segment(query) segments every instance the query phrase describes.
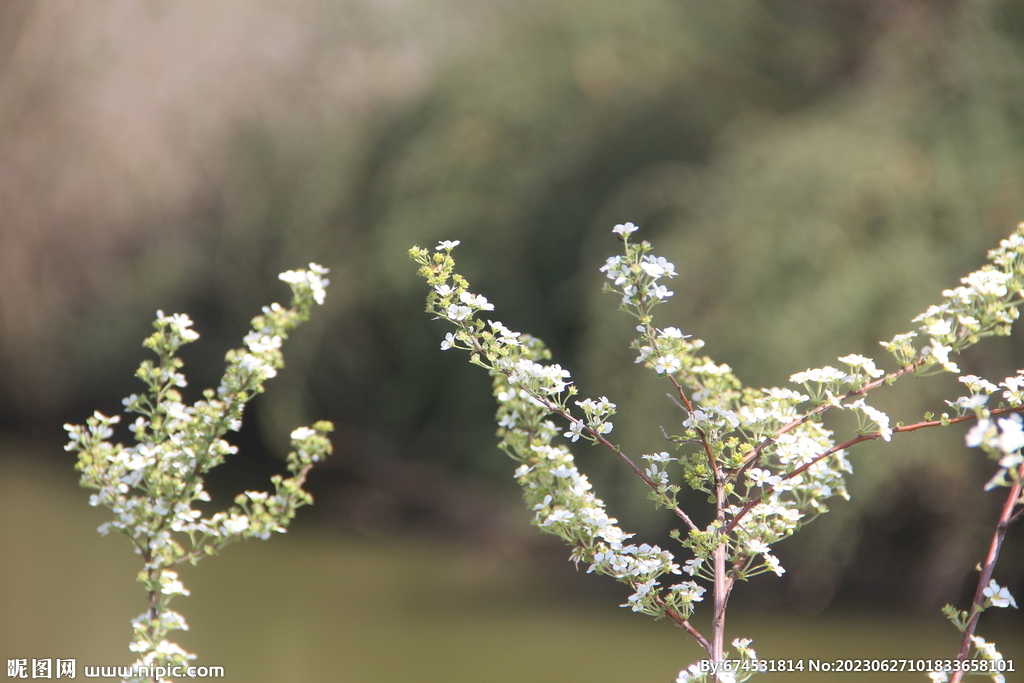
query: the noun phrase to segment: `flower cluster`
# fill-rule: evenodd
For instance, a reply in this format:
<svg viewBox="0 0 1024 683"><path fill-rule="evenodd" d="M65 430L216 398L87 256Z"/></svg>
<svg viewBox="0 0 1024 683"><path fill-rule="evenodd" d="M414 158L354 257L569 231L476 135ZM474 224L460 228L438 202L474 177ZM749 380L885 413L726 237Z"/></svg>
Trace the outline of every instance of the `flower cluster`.
<svg viewBox="0 0 1024 683"><path fill-rule="evenodd" d="M673 294L662 281L677 276L674 264L651 253L651 244L631 240L638 227L628 222L612 229L623 243L623 254L610 257L600 269L608 279L604 289L620 296L620 308L636 319L636 361L670 382L680 411L680 433L669 437L675 450L643 455L644 469L608 439L616 406L605 397L570 401L578 392L567 369L550 362L550 354L539 340L476 316L494 309L485 297L470 292L468 282L456 272L452 251L458 242L441 242L433 252L416 247L409 251L428 283L427 311L453 325L440 348L467 350L472 363L486 368L493 377L501 448L520 464L515 474L540 530L557 535L573 547L571 559L628 584L633 592L622 606L659 618L666 616L693 636L715 661L723 661L722 632L707 640L687 621L708 589L691 579L663 585L666 576L680 573L715 584L715 629L723 629L724 607L734 583L762 573L785 573L771 547L826 511L826 501L835 496L848 498L844 477L852 471L846 447L867 439L890 440L906 427L893 425L888 415L867 403L867 393L906 374L960 370L950 358L986 336L1007 334L1021 304L1024 279L1024 226L989 254L991 264L962 280L963 286L943 292L944 302L916 318L920 328L881 344L896 357L900 368L887 374L870 358L855 353L837 359L846 369L828 366L796 373L789 379L804 390L745 388L729 367L697 353L706 345L675 327L656 327L652 310ZM692 556L679 567L672 554L654 545L630 543L577 467L566 443L552 444L559 433L573 443L582 440L608 448L651 488L651 499L674 512L689 528L673 535ZM997 385L962 377L975 393L954 403L962 414L974 410L978 421L967 439L999 456L1002 480L1018 481L1024 435L1018 413L1024 394L1024 372ZM714 505L714 520L702 529L677 504L678 482L705 493ZM822 418L830 410L852 410L859 419L858 436L838 446ZM742 681L730 672L708 673L695 665L680 672L677 682ZM985 406L989 396L1001 387L1010 407L999 409L997 421ZM990 605L1010 605L1013 597L993 584L987 598ZM741 658L756 658L745 639L732 641ZM913 428L951 423L947 415L942 421L923 423ZM920 350L913 342L921 334L929 340Z"/></svg>
<svg viewBox="0 0 1024 683"><path fill-rule="evenodd" d="M986 491L999 486L1011 486L1021 480L1024 463L1024 429L1020 412L1024 407L1024 370L1019 370L1016 376L1007 377L997 385L983 378L972 375L966 375L959 378L961 383L965 384L972 393L947 403L957 409L959 415L973 414L977 421L968 431L965 438L966 446L981 448L998 463L998 470L986 485ZM1002 400L997 409L990 408L989 401L997 393Z"/></svg>
<svg viewBox="0 0 1024 683"><path fill-rule="evenodd" d="M950 360L950 353L958 353L987 336L1006 336L1010 334L1011 325L1019 316L1018 308L1024 283L1024 223L1013 234L988 253L989 264L961 279L962 286L942 292L944 303L930 307L913 321L921 323L917 331L898 335L890 342L882 342L883 346L892 353L903 366L914 363L923 367L936 366L948 372L959 373L959 366ZM918 336L918 332L929 338L928 345L918 350L913 347L912 341Z"/></svg>
<svg viewBox="0 0 1024 683"><path fill-rule="evenodd" d="M65 450L77 452L82 486L95 490L88 502L110 508L115 518L99 527L101 535L113 531L127 536L145 564L138 578L150 595L150 608L132 622L136 636L130 650L139 653L141 666L182 665L194 657L166 639L167 632L188 629L184 617L168 608L173 596L189 594L171 567L186 562L194 563L235 541L251 537L268 538L272 532L284 532L298 507L313 501L302 486L312 465L332 451L327 435L333 428L328 421L297 429L290 434L293 450L287 457L290 478L272 477L275 493L248 491L238 496L230 509L205 518L192 504L211 500L203 485L203 475L238 450L223 437L240 429L244 406L284 364L280 348L289 331L308 318L313 302L323 303L326 269L311 263L309 270L290 271L279 276L293 287L293 305L287 309L274 303L252 320L252 330L244 338L245 347L227 352L227 368L218 388L204 390L201 400L186 405L178 389L188 386L176 351L199 337L187 315L156 313L155 332L143 342L159 359L143 361L136 374L149 388L145 394L128 396L123 402L126 411L138 415L128 427L137 443L129 447L109 441L120 418L97 412L82 425L64 425L71 439Z"/></svg>

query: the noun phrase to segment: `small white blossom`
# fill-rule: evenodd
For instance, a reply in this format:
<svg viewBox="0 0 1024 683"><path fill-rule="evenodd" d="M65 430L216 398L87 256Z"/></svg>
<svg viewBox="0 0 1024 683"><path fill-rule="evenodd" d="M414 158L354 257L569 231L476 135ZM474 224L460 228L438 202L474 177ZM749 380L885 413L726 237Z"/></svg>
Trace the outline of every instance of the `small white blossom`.
<svg viewBox="0 0 1024 683"><path fill-rule="evenodd" d="M696 575L703 561L700 557L685 561L682 571L692 576Z"/></svg>
<svg viewBox="0 0 1024 683"><path fill-rule="evenodd" d="M619 224L614 227L612 231L617 234L624 236L626 236L638 230L639 228L631 222L628 222L624 224Z"/></svg>
<svg viewBox="0 0 1024 683"><path fill-rule="evenodd" d="M299 427L291 432L290 439L294 441L301 441L317 434L316 430L306 427Z"/></svg>
<svg viewBox="0 0 1024 683"><path fill-rule="evenodd" d="M971 427L968 431L965 438L965 442L968 447L978 447L983 443L992 425L990 419L984 418L978 420L976 424Z"/></svg>
<svg viewBox="0 0 1024 683"><path fill-rule="evenodd" d="M859 367L869 376L873 378L881 377L885 372L876 367L873 360L858 354L852 354L847 356L841 357L837 360L856 368Z"/></svg>
<svg viewBox="0 0 1024 683"><path fill-rule="evenodd" d="M893 430L889 427L890 421L888 415L866 404L863 398L847 405L847 407L860 410L861 412L878 425L881 436L886 441L891 441Z"/></svg>
<svg viewBox="0 0 1024 683"><path fill-rule="evenodd" d="M455 304L450 304L447 310L447 314L450 319L454 321L460 321L466 319L472 314L472 309L467 306L462 306Z"/></svg>
<svg viewBox="0 0 1024 683"><path fill-rule="evenodd" d="M651 293L653 297L659 300L663 300L670 297L674 295L674 292L668 290L664 285L658 285L652 288Z"/></svg>
<svg viewBox="0 0 1024 683"><path fill-rule="evenodd" d="M540 525L545 527L557 523L566 522L574 518L574 513L564 509L562 510L557 510L548 515L544 522Z"/></svg>
<svg viewBox="0 0 1024 683"><path fill-rule="evenodd" d="M585 425L582 420L576 420L570 426L569 431L565 432L564 436L574 442L578 441L583 432Z"/></svg>
<svg viewBox="0 0 1024 683"><path fill-rule="evenodd" d="M494 309L493 304L490 304L484 295L475 295L465 291L460 294L460 301L476 309L489 311Z"/></svg>
<svg viewBox="0 0 1024 683"><path fill-rule="evenodd" d="M1024 431L1022 431L1021 416L1017 412L1006 418L999 418L998 423L1000 434L996 448L1004 453L1009 454L1021 449L1024 444Z"/></svg>
<svg viewBox="0 0 1024 683"><path fill-rule="evenodd" d="M1000 587L994 580L990 580L988 586L983 590L983 594L987 597L993 606L1004 608L1011 606L1017 609L1017 605L1013 597L1005 587Z"/></svg>
<svg viewBox="0 0 1024 683"><path fill-rule="evenodd" d="M162 310L157 310L157 322L163 324L167 324L175 335L186 341L194 341L199 338L199 334L193 330L188 329L194 324L186 314L174 314L170 316L165 316Z"/></svg>
<svg viewBox="0 0 1024 683"><path fill-rule="evenodd" d="M250 525L250 521L248 517L244 515L239 516L233 516L225 522L224 527L230 533L238 534L248 529Z"/></svg>
<svg viewBox="0 0 1024 683"><path fill-rule="evenodd" d="M765 563L772 572L781 577L786 571L781 565L778 559L772 555L766 553L762 555L762 557Z"/></svg>
<svg viewBox="0 0 1024 683"><path fill-rule="evenodd" d="M681 360L674 356L663 356L658 358L654 361L655 371L659 374L672 374L679 370L682 366Z"/></svg>
<svg viewBox="0 0 1024 683"><path fill-rule="evenodd" d="M951 333L951 322L947 319L942 319L923 327L922 330L927 334L934 337L940 337L948 335Z"/></svg>
<svg viewBox="0 0 1024 683"><path fill-rule="evenodd" d="M846 379L846 373L830 366L827 366L822 368L809 370L795 374L790 377L790 381L797 384L804 384L808 382L816 382L823 383L837 381L841 381Z"/></svg>
<svg viewBox="0 0 1024 683"><path fill-rule="evenodd" d="M663 257L657 257L649 255L645 255L642 259L641 268L650 275L656 279L662 276L666 276L670 278L677 276L674 264Z"/></svg>
<svg viewBox="0 0 1024 683"><path fill-rule="evenodd" d="M178 594L187 596L191 593L185 589L176 572L168 570L164 570L160 577L161 588L161 592L168 595Z"/></svg>
<svg viewBox="0 0 1024 683"><path fill-rule="evenodd" d="M766 543L759 539L751 539L746 542L747 548L751 553L756 554L768 553L770 550L770 546Z"/></svg>
<svg viewBox="0 0 1024 683"><path fill-rule="evenodd" d="M777 486L781 481L781 476L773 475L770 471L758 468L751 468L747 470L746 475L751 482L756 486L760 487L769 486Z"/></svg>
<svg viewBox="0 0 1024 683"><path fill-rule="evenodd" d="M953 373L959 373L959 369L957 365L949 360L949 354L952 350L951 347L943 345L932 338L930 347L924 350L929 354L946 370Z"/></svg>
<svg viewBox="0 0 1024 683"><path fill-rule="evenodd" d="M705 676L705 672L701 672L698 664L692 664L686 669L680 671L676 680L675 683L690 683L699 680Z"/></svg>
<svg viewBox="0 0 1024 683"><path fill-rule="evenodd" d="M703 601L703 596L708 590L692 581L687 581L671 586L670 590L680 593L687 601L695 602L699 602Z"/></svg>

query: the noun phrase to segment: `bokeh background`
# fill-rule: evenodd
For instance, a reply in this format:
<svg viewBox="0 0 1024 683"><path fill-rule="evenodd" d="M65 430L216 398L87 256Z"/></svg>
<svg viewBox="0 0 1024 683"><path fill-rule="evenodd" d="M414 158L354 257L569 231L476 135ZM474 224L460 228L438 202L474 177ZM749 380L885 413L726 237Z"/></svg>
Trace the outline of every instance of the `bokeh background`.
<svg viewBox="0 0 1024 683"><path fill-rule="evenodd" d="M892 338L1024 219L1024 5L1010 0L633 0L452 0L130 1L52 2L5 0L0 6L0 651L4 657L77 657L80 663L128 664L131 619L145 608L128 543L94 533L106 511L88 508L60 427L99 410L111 415L140 384L133 377L156 309L189 313L203 338L184 353L191 392L218 383L225 351L237 345L260 306L288 295L275 274L316 260L332 269L327 304L286 343L287 367L248 409L237 456L210 476L217 504L281 471L290 429L323 418L335 422L335 455L310 477L317 505L303 510L289 535L241 545L182 573L193 594L175 604L194 627L179 642L238 681L667 681L701 652L682 632L615 607L627 593L614 582L573 570L564 547L528 528L508 459L496 449L488 378L458 354L437 348L446 328L423 313L424 288L406 251L457 238L459 267L507 325L544 338L587 396L607 395L621 407L615 435L633 453L664 449L659 429L680 421L661 384L633 365L632 324L601 291L600 264L618 248L610 227L630 219L681 272L660 320L706 340L708 352L754 386L783 386L791 373L860 352L892 369L877 340ZM730 637L751 636L760 655L771 658L952 657L958 635L938 611L947 601L966 606L1003 496L981 491L993 464L963 446L963 427L856 448L851 500L776 548L787 575L758 578L733 594ZM669 548L672 520L650 509L641 486L605 453L580 448L577 458L624 527ZM907 380L874 399L895 420L914 421L960 392L954 377ZM962 370L998 380L1024 365L1020 336L983 342L959 360ZM1024 622L1016 610L992 610L979 631L1024 665ZM1024 538L1019 524L1009 535L996 576L1024 599ZM811 680L794 673L763 680Z"/></svg>

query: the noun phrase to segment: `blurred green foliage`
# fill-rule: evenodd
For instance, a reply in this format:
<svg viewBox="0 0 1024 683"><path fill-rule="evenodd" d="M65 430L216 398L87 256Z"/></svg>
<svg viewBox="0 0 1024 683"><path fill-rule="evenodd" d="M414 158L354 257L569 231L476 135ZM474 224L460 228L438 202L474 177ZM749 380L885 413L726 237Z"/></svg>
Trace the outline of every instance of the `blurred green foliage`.
<svg viewBox="0 0 1024 683"><path fill-rule="evenodd" d="M1011 0L739 0L722 4L696 0L469 2L330 3L310 0L297 3L157 3L144 10L111 4L97 10L21 2L5 3L0 64L0 200L10 206L0 234L0 410L3 430L59 440L59 425L138 389L130 375L154 309L188 312L207 341L227 351L263 300L285 294L268 286L274 273L315 260L332 268L326 313L288 343L289 366L255 407L263 448L284 454L288 425L331 418L341 465L388 499L371 509L408 505L417 482L387 491L382 463L420 463L509 492L510 467L494 446L487 378L437 349L443 331L422 313L423 292L404 251L413 244L460 238L460 265L508 326L543 337L586 394L608 396L623 408L614 436L635 451L662 449L659 427L679 421L662 388L633 366L630 323L600 291L599 266L617 247L609 228L630 219L682 273L660 320L706 340L708 353L754 385L783 386L791 373L855 352L882 359L877 342L910 328L909 320L972 269L1024 214L1024 11ZM853 499L793 541L790 600L812 612L826 605L841 586L847 595L930 605L949 601L980 554L993 517L981 489L989 465L964 448L957 430L854 452ZM614 460L580 458L626 526L665 530ZM954 378L938 378L895 391L879 405L907 422L959 394ZM1000 379L1023 363L1019 338L984 343L960 365L965 371ZM186 357L196 391L216 381L223 361L217 355ZM428 495L412 504L419 512L441 505ZM1006 553L1021 555L1019 533Z"/></svg>

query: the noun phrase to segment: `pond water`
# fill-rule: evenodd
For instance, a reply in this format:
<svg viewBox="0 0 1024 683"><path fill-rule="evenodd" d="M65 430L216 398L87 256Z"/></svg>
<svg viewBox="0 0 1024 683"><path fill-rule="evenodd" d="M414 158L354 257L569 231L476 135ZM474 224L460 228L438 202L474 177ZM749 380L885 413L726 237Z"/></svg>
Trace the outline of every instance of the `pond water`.
<svg viewBox="0 0 1024 683"><path fill-rule="evenodd" d="M447 683L674 681L677 670L700 657L700 649L678 629L617 608L614 603L588 604L555 595L518 561L491 549L437 547L424 542L374 541L302 533L239 544L180 573L192 596L176 599L173 608L184 614L193 629L177 639L184 648L199 654L198 664L225 666L227 680L284 683L413 681ZM75 658L81 666L130 664L131 619L144 610L143 592L133 578L141 565L121 537L100 537L94 530L110 513L86 506L87 493L75 486L75 475L28 465L26 460L7 457L0 462L0 658ZM788 660L867 658L948 658L956 651L957 633L940 615L918 620L871 614L768 618L763 614L730 614L729 637L751 637L761 657ZM824 674L804 672L760 676L755 681L928 681L924 674ZM1024 629L997 633L1003 652L1024 665Z"/></svg>

